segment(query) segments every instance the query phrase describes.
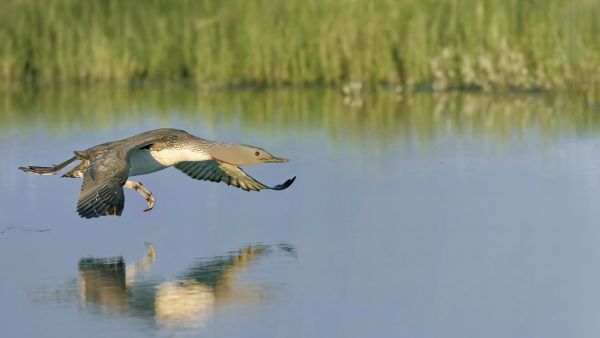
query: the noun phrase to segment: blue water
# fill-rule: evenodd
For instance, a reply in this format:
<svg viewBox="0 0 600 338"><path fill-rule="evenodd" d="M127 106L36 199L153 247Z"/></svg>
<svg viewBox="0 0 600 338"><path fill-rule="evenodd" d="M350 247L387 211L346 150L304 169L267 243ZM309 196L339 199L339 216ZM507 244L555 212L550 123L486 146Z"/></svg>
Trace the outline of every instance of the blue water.
<svg viewBox="0 0 600 338"><path fill-rule="evenodd" d="M571 115L593 117L599 112L567 105L525 103L509 116L482 103L473 118L459 105L436 106L436 97L417 97L433 104L353 108L337 105L299 105L294 111L311 113L309 119L286 120L286 111L275 104L261 106L267 113L250 116L247 108L229 105L191 108L166 102L160 109L135 105L115 107L106 123L95 125L72 113L67 124L56 123L57 115L45 116L39 105L11 108L36 117L30 122L4 117L12 126L0 132L3 153L0 165L0 322L3 337L142 337L152 336L273 337L599 337L600 273L600 133ZM157 197L156 209L144 214L145 200L127 189L124 216L81 220L74 211L81 181L57 176L46 177L22 173L17 166L55 164L70 157L72 151L167 125L207 138L255 145L292 160L288 163L246 168L247 172L266 184L277 184L294 175L298 180L286 191L247 192L220 184L196 181L174 169L138 177ZM494 98L494 107L514 106L514 98ZM376 114L390 115L374 122Z"/></svg>

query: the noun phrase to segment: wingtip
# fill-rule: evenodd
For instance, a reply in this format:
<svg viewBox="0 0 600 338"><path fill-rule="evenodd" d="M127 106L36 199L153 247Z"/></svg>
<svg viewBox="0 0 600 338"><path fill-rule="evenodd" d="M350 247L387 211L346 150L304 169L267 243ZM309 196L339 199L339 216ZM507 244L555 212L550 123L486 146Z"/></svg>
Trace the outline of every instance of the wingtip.
<svg viewBox="0 0 600 338"><path fill-rule="evenodd" d="M91 213L80 213L79 211L78 215L82 218L87 219L98 218L106 216L112 216L121 217L121 214L109 214ZM145 209L144 211L146 211Z"/></svg>
<svg viewBox="0 0 600 338"><path fill-rule="evenodd" d="M286 189L290 186L291 186L294 181L295 181L296 177L295 175L293 178L287 180L283 183L272 188L274 190L282 190Z"/></svg>
<svg viewBox="0 0 600 338"><path fill-rule="evenodd" d="M117 206L113 206L106 208L102 211L96 210L89 206L85 207L78 205L76 210L78 214L81 218L89 219L102 217L105 216L115 216L119 217L122 215L123 209Z"/></svg>

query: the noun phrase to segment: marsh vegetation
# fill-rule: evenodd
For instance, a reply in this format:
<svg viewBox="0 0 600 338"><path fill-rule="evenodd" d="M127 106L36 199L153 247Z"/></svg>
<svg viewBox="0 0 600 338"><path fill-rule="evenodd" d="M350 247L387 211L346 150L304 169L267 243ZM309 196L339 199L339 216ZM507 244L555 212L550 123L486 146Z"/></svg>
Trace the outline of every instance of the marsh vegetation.
<svg viewBox="0 0 600 338"><path fill-rule="evenodd" d="M490 90L587 89L600 81L600 45L597 40L600 29L600 8L594 0L486 0L474 2L463 0L351 0L229 1L157 0L151 1L7 0L0 3L0 77L6 83L29 81L47 84L72 83L161 81L188 81L205 87L338 85L350 82L393 86L400 90L415 88L449 89L453 88Z"/></svg>

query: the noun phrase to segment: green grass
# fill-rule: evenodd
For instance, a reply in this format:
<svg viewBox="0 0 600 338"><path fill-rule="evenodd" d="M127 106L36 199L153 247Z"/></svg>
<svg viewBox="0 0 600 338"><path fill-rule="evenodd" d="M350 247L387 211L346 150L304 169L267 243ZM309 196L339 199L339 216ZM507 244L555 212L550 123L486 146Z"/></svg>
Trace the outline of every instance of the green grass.
<svg viewBox="0 0 600 338"><path fill-rule="evenodd" d="M596 0L241 0L158 0L136 1L108 0L5 0L0 2L0 77L5 83L30 82L46 84L112 82L127 83L143 81L188 81L205 87L250 86L284 86L341 85L352 82L409 88L422 86L435 89L474 88L488 90L527 89L584 89L596 86L600 81L600 9Z"/></svg>

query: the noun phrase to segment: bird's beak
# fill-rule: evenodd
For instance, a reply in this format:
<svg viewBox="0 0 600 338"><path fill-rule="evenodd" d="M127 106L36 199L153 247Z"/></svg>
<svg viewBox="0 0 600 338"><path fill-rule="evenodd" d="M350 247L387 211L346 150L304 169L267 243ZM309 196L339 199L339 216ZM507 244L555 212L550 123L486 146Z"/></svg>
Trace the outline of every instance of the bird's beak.
<svg viewBox="0 0 600 338"><path fill-rule="evenodd" d="M273 156L273 157L265 159L265 162L268 163L282 163L287 162L290 160L283 158L281 158Z"/></svg>

